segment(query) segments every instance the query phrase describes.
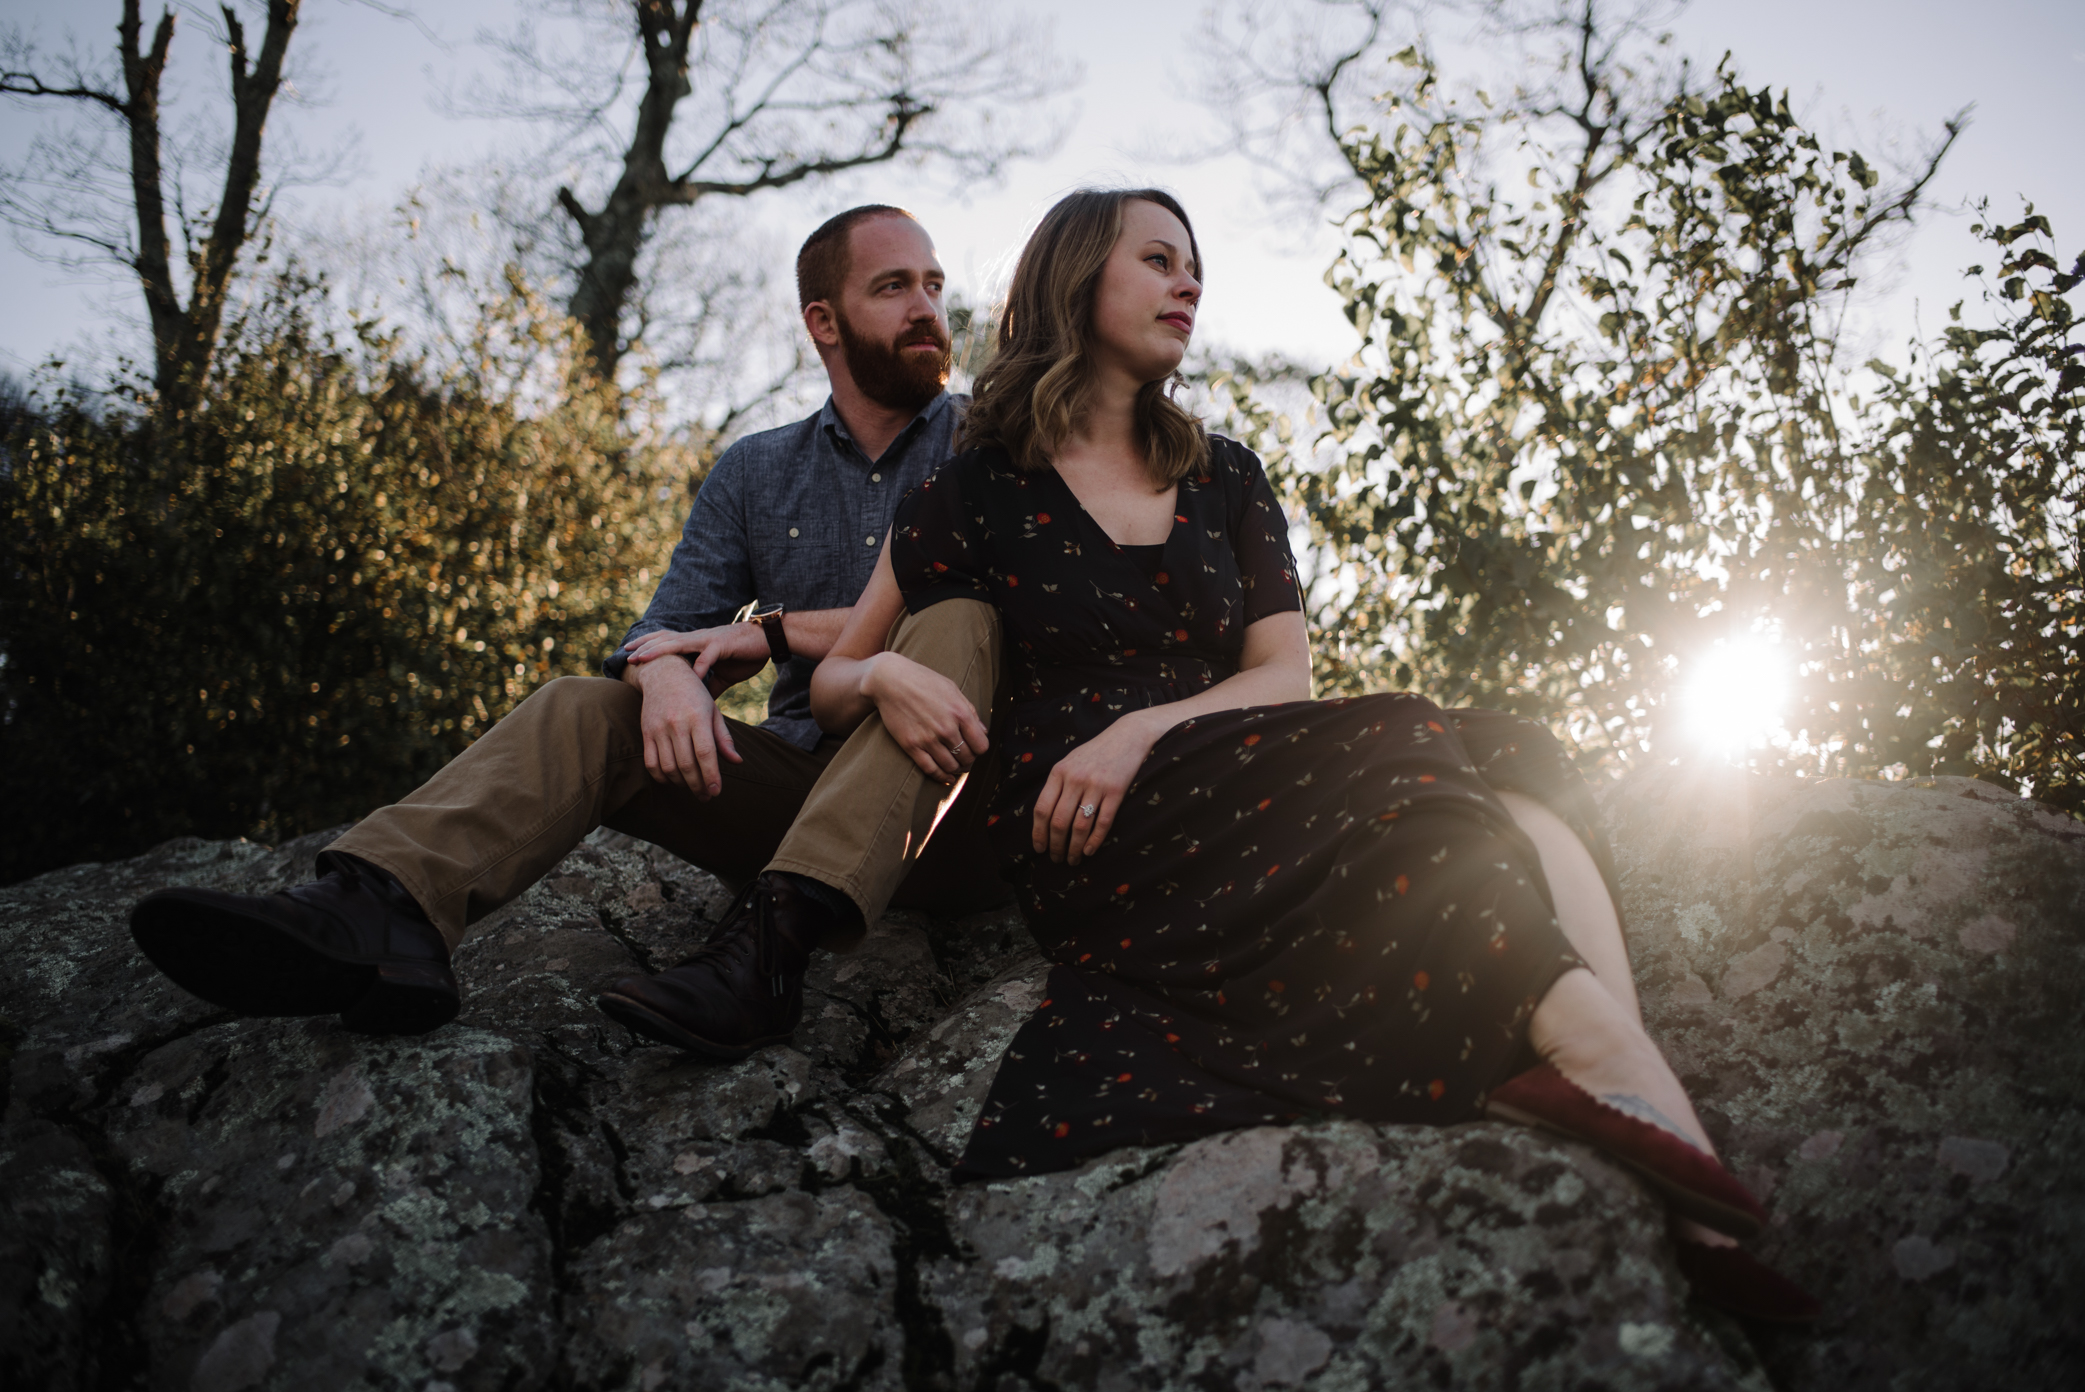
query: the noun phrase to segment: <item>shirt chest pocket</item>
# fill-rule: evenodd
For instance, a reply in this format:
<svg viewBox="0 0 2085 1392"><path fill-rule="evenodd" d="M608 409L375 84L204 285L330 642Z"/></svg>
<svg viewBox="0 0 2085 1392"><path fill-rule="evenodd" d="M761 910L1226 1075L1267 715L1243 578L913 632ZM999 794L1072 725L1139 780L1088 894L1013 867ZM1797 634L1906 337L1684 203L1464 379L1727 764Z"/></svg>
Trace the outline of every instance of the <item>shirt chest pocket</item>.
<svg viewBox="0 0 2085 1392"><path fill-rule="evenodd" d="M774 519L753 531L751 554L755 592L763 603L780 602L793 608L814 609L841 607L851 604L862 586L852 580L859 558L852 551L865 552L873 561L874 551L859 537L852 537L853 551L848 548L849 537L839 531L840 519L783 518Z"/></svg>

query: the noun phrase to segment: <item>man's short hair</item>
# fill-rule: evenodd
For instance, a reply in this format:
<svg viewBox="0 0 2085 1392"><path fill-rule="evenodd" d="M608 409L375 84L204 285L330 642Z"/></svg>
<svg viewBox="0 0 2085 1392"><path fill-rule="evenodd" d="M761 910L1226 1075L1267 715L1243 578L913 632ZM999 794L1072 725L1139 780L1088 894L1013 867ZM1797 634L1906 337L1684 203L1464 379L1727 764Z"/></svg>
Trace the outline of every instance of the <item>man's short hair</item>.
<svg viewBox="0 0 2085 1392"><path fill-rule="evenodd" d="M817 228L803 244L795 261L800 310L815 301L836 302L850 268L851 232L856 226L875 217L890 215L916 220L909 211L892 205L870 204L851 208L836 215Z"/></svg>

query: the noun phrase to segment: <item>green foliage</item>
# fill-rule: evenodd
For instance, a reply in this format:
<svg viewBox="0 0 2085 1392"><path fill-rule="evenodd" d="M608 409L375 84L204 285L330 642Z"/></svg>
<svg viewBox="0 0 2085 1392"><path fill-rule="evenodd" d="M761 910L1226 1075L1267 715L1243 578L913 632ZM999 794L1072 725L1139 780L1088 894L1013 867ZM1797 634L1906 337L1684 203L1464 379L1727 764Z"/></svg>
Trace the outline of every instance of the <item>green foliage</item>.
<svg viewBox="0 0 2085 1392"><path fill-rule="evenodd" d="M17 813L0 854L0 881L84 858L121 856L173 835L282 837L348 819L410 790L544 679L595 668L649 594L692 478L689 457L634 434L613 395L562 391L562 370L530 378L526 365L571 361L558 321L520 291L489 307L466 368L439 382L370 333L344 348L306 323L291 285L236 330L191 417L156 423L147 401L103 411L61 390L10 435L0 493L0 612L5 612L0 794Z"/></svg>
<svg viewBox="0 0 2085 1392"><path fill-rule="evenodd" d="M2044 246L2052 230L2032 209L2018 225L1980 224L1976 230L2001 256L1999 292L1987 296L1998 324L1979 330L1961 325L1959 305L1940 345L1903 373L1875 363L1887 385L1865 420L1861 505L1847 535L1849 636L1858 655L1838 665L1839 726L1859 765L1974 774L2079 813L2085 808L2085 435L2085 352L2066 293L2085 282L2085 255L2065 274Z"/></svg>
<svg viewBox="0 0 2085 1392"><path fill-rule="evenodd" d="M1321 688L1415 687L1445 702L1510 708L1560 723L1589 764L1617 765L1689 752L1677 696L1717 645L1763 638L1787 655L1793 678L1784 739L1751 758L1819 772L1974 772L2020 780L2067 806L2085 794L2075 751L2078 598L2078 387L2069 307L2047 251L2011 254L1999 328L1953 331L1937 353L1861 401L1835 341L1846 294L1890 227L1907 219L1943 148L1911 183L1888 192L1860 154L1824 150L1767 91L1748 91L1725 69L1705 95L1684 84L1647 106L1588 58L1576 101L1508 101L1472 115L1442 97L1430 62L1407 50L1413 81L1386 100L1385 128L1350 132L1342 150L1368 191L1329 277L1366 345L1351 364L1311 383L1327 428L1317 457L1275 447L1272 461L1320 550L1314 588ZM1242 373L1227 384L1245 425L1272 421ZM1993 233L2016 242L2043 223Z"/></svg>

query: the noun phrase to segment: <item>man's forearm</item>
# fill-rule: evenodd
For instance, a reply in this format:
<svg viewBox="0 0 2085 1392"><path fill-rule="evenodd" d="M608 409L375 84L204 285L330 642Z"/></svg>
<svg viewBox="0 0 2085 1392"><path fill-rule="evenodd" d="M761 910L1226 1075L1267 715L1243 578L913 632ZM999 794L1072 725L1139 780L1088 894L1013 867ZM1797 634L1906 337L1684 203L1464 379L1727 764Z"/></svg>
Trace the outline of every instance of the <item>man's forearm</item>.
<svg viewBox="0 0 2085 1392"><path fill-rule="evenodd" d="M631 662L622 666L618 675L618 679L643 693L645 689L645 678L650 667L656 664L644 664Z"/></svg>
<svg viewBox="0 0 2085 1392"><path fill-rule="evenodd" d="M758 624L744 622L694 631L661 629L639 636L607 666L607 672L635 685L642 670L669 654L682 657L730 685L750 677L767 664L770 650L767 637ZM821 661L831 650L852 611L848 609L793 611L784 615L783 628L792 656ZM637 661L627 661L627 653L636 653Z"/></svg>
<svg viewBox="0 0 2085 1392"><path fill-rule="evenodd" d="M846 624L851 608L811 611L789 611L784 615L783 629L792 654L817 660L826 656Z"/></svg>

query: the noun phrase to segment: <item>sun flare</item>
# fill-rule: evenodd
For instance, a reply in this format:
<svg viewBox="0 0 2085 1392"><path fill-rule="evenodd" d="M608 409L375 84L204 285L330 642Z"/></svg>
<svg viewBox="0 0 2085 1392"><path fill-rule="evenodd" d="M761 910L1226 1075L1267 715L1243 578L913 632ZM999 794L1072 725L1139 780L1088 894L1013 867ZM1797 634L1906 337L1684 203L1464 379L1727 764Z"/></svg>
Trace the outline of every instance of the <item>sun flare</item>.
<svg viewBox="0 0 2085 1392"><path fill-rule="evenodd" d="M1778 647L1759 638L1746 638L1717 644L1690 661L1681 693L1681 709L1688 734L1704 747L1732 755L1764 744L1780 730L1788 691L1788 663Z"/></svg>

